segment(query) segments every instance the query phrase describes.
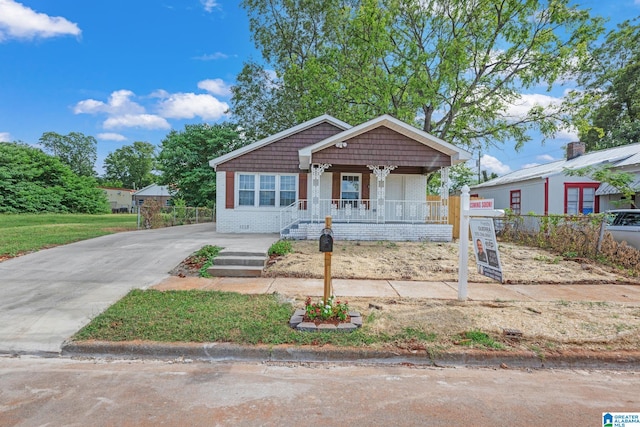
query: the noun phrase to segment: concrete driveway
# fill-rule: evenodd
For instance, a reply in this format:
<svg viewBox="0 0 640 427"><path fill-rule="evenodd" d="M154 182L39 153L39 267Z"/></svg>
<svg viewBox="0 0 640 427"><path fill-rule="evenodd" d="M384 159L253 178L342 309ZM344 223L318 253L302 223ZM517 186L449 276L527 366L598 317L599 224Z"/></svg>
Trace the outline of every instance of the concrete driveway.
<svg viewBox="0 0 640 427"><path fill-rule="evenodd" d="M41 251L5 261L0 263L0 353L21 354L58 354L64 341L93 318L134 288L146 288L160 282L168 276L168 272L190 254L205 245L210 244L236 250L266 251L279 237L275 234L219 234L215 232L215 224L209 223L152 230L144 230L114 234Z"/></svg>

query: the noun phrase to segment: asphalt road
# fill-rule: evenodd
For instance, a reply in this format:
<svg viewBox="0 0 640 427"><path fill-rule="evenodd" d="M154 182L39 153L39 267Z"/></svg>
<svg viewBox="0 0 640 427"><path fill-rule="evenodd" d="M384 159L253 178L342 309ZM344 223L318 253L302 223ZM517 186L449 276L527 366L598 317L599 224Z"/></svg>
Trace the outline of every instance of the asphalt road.
<svg viewBox="0 0 640 427"><path fill-rule="evenodd" d="M145 288L159 282L168 276L168 272L190 254L205 245L212 244L231 249L267 250L272 243L278 239L278 235L233 235L216 233L214 223L119 233L40 251L0 263L0 353L19 354L59 354L63 342L93 318L134 288Z"/></svg>
<svg viewBox="0 0 640 427"><path fill-rule="evenodd" d="M602 425L602 412L640 412L640 373L627 371L490 369L486 368L420 368L405 366L351 366L336 364L197 363L146 361L79 361L63 358L33 358L28 356L17 358L0 357L0 425L5 426L269 426L315 425L376 426L595 426Z"/></svg>

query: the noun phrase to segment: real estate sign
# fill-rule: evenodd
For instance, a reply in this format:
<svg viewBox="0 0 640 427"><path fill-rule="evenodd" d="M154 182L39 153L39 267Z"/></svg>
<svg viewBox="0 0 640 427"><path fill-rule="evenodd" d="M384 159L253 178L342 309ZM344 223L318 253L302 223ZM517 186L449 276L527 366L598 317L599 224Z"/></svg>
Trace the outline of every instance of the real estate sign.
<svg viewBox="0 0 640 427"><path fill-rule="evenodd" d="M499 255L498 247L495 235L495 231L492 218L481 218L475 217L470 219L470 226L473 243L473 246L479 273L503 283L503 279L502 270Z"/></svg>

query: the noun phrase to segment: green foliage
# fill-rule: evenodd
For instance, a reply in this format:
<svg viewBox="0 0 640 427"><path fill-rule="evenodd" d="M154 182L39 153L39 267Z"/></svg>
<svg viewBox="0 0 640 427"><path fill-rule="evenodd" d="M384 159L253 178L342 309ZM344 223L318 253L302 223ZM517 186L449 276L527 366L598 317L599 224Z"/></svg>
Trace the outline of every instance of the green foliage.
<svg viewBox="0 0 640 427"><path fill-rule="evenodd" d="M184 131L180 132L172 130L161 143L161 150L157 158L158 168L162 171L162 175L159 179L159 185L169 185L173 190L172 196L183 199L187 205L197 207L211 207L215 204L216 186L215 171L209 165L209 160L227 153L242 146L242 141L232 124L227 123L211 125L206 124L186 125Z"/></svg>
<svg viewBox="0 0 640 427"><path fill-rule="evenodd" d="M574 120L580 131L580 138L586 145L588 151L602 149L634 143L640 141L640 49L640 24L625 21L614 30L610 31L602 44L595 48L579 74L578 82L582 88L571 93L569 104L573 111Z"/></svg>
<svg viewBox="0 0 640 427"><path fill-rule="evenodd" d="M212 266L215 258L223 248L216 246L210 245L206 245L195 253L194 256L197 259L201 259L202 265L199 270L200 277L211 277L207 270L208 268Z"/></svg>
<svg viewBox="0 0 640 427"><path fill-rule="evenodd" d="M501 343L497 342L491 338L488 334L477 330L473 330L471 331L467 331L457 337L460 345L471 346L477 346L485 348L498 349L503 349L504 347Z"/></svg>
<svg viewBox="0 0 640 427"><path fill-rule="evenodd" d="M111 212L106 197L102 191L96 187L96 180L90 177L77 175L57 158L46 154L39 149L24 144L12 143L0 143L0 213L36 213L41 212L64 213L85 213L94 214Z"/></svg>
<svg viewBox="0 0 640 427"><path fill-rule="evenodd" d="M44 147L46 151L58 158L65 164L70 167L73 172L79 176L94 177L95 175L94 167L97 156L97 140L92 136L86 136L82 133L72 132L66 135L61 135L54 132L45 132L39 140L40 144Z"/></svg>
<svg viewBox="0 0 640 427"><path fill-rule="evenodd" d="M279 256L283 256L293 251L292 245L290 241L286 240L279 240L271 245L268 251L269 256L275 255Z"/></svg>
<svg viewBox="0 0 640 427"><path fill-rule="evenodd" d="M157 179L152 173L155 167L155 146L147 142L136 141L131 145L126 145L109 154L104 161L105 172L104 179L112 181L119 181L124 188L137 189L143 188L153 183Z"/></svg>
<svg viewBox="0 0 640 427"><path fill-rule="evenodd" d="M264 68L253 62L245 65L233 90L231 111L251 138L260 138L325 113L355 125L385 112L448 141L467 147L515 140L517 147L529 140L528 129L536 128L545 135L553 135L564 117L559 107L534 108L521 118L508 117L505 112L522 91L543 84L548 86L573 71L587 55L587 45L600 34L602 20L590 17L588 12L569 5L568 0L546 2L513 0L494 2L424 0L351 1L333 0L314 0L299 2L280 0L244 0L240 3L248 12L253 38L265 61ZM275 70L275 76L268 74L266 69Z"/></svg>

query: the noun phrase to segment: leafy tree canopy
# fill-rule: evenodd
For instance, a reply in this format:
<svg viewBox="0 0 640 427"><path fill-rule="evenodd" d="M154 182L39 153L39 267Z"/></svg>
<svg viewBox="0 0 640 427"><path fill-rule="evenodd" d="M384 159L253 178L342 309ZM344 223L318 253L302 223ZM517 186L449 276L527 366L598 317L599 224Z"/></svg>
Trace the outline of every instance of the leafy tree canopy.
<svg viewBox="0 0 640 427"><path fill-rule="evenodd" d="M582 141L586 143L587 151L602 149L633 143L640 142L640 24L634 24L630 21L626 21L609 33L603 43L596 48L580 72L578 82L585 90L572 92L571 101Z"/></svg>
<svg viewBox="0 0 640 427"><path fill-rule="evenodd" d="M91 177L95 176L94 166L97 158L97 140L92 136L87 136L78 132L72 132L66 135L61 135L54 132L45 132L39 140L40 144L44 147L45 151L59 158L62 162L70 167L72 171L78 175L83 176Z"/></svg>
<svg viewBox="0 0 640 427"><path fill-rule="evenodd" d="M216 185L215 172L209 165L209 160L227 153L241 147L243 142L234 126L228 123L210 125L204 124L186 125L184 131L180 132L172 130L161 143L161 150L157 158L158 167L162 174L159 180L160 185L169 185L175 198L182 198L188 206L209 207L215 203Z"/></svg>
<svg viewBox="0 0 640 427"><path fill-rule="evenodd" d="M244 0L240 3L248 12L254 40L267 64L263 68L255 62L246 63L233 90L231 111L251 138L260 138L324 113L330 114L354 125L386 112L443 139L467 147L515 140L517 148L529 140L528 130L534 128L546 135L553 135L566 117L560 107L535 107L522 115L509 115L509 107L520 102L520 93L542 84L548 86L575 70L586 55L588 44L601 33L601 19L591 17L588 12L569 5L569 0L310 0L295 2L284 0Z"/></svg>
<svg viewBox="0 0 640 427"><path fill-rule="evenodd" d="M140 189L155 182L157 177L151 173L155 167L155 146L147 142L136 141L131 145L127 145L115 150L107 156L104 163L105 167L105 172L104 179L110 181L120 181L122 186L133 189Z"/></svg>
<svg viewBox="0 0 640 427"><path fill-rule="evenodd" d="M37 213L42 212L65 213L106 213L110 212L106 197L102 191L96 187L95 179L84 176L79 176L57 158L46 154L42 150L18 143L8 143L2 142L0 146L0 213Z"/></svg>

